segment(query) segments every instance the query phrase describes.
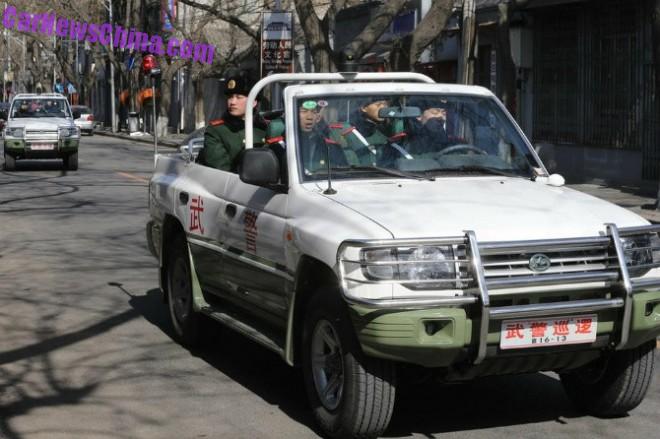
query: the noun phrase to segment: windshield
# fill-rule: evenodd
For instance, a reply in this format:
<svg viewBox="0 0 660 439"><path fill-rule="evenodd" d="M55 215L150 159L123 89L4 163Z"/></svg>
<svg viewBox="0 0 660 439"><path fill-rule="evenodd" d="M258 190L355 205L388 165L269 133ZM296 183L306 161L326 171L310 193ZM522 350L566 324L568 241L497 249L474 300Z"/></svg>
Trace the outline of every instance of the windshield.
<svg viewBox="0 0 660 439"><path fill-rule="evenodd" d="M14 99L10 117L15 118L58 117L70 117L68 106L66 100L54 98L26 98L24 99Z"/></svg>
<svg viewBox="0 0 660 439"><path fill-rule="evenodd" d="M391 178L395 171L402 175L430 177L461 174L532 177L534 167L540 166L510 120L492 98L486 97L455 95L404 95L389 94L380 96L342 96L303 98L297 100L297 146L301 173L304 181L326 179L330 166L333 179L352 178Z"/></svg>

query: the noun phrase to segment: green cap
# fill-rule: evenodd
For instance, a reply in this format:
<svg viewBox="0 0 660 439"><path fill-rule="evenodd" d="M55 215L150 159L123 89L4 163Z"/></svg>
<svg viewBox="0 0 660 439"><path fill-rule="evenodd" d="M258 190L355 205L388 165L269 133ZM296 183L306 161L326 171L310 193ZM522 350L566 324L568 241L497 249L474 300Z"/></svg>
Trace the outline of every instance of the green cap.
<svg viewBox="0 0 660 439"><path fill-rule="evenodd" d="M302 105L302 108L308 110L315 110L317 107L317 102L310 100L306 100L308 101L304 101Z"/></svg>

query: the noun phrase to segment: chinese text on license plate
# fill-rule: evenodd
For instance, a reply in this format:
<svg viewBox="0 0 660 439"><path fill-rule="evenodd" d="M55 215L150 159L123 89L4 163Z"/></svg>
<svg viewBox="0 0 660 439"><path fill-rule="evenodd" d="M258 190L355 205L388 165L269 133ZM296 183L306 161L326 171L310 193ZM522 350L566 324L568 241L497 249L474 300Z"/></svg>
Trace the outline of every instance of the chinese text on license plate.
<svg viewBox="0 0 660 439"><path fill-rule="evenodd" d="M527 348L569 344L590 343L596 340L597 326L597 315L592 315L519 320L507 320L502 322L500 337L500 349L506 349Z"/></svg>
<svg viewBox="0 0 660 439"><path fill-rule="evenodd" d="M55 146L54 144L32 144L31 147L32 150L53 150Z"/></svg>

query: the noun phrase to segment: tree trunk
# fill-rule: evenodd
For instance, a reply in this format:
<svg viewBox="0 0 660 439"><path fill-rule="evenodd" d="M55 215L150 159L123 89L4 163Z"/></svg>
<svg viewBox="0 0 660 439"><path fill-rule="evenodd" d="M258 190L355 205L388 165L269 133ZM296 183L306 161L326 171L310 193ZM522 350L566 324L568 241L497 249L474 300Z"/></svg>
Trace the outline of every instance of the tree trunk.
<svg viewBox="0 0 660 439"><path fill-rule="evenodd" d="M327 34L324 30L321 22L314 11L312 2L305 0L295 0L295 6L306 40L311 52L315 70L317 72L328 72L335 71L336 67L333 61ZM323 21L328 20L328 13Z"/></svg>
<svg viewBox="0 0 660 439"><path fill-rule="evenodd" d="M410 71L414 65L419 59L423 52L432 42L438 38L444 29L448 19L451 15L453 7L453 0L434 0L429 10L413 33L405 37L395 46L390 54L390 63L393 71Z"/></svg>
<svg viewBox="0 0 660 439"><path fill-rule="evenodd" d="M498 6L499 12L499 16L497 32L497 44L498 68L502 75L499 87L499 95L506 108L516 117L516 73L511 54L511 47L509 35L509 16L510 8L507 3L502 3Z"/></svg>

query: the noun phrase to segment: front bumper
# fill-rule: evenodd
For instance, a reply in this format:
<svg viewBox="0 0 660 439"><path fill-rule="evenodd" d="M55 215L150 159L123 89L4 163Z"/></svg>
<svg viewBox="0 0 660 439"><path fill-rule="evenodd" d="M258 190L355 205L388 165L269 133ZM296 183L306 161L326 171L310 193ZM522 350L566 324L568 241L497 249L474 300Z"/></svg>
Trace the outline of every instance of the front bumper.
<svg viewBox="0 0 660 439"><path fill-rule="evenodd" d="M358 305L350 305L351 317L361 346L366 355L428 367L447 367L460 361L474 357L478 349L478 335L476 331L480 324L479 318L469 318L465 308L456 307L409 310L379 310ZM624 348L632 348L660 335L660 290L635 294L632 303L632 315L628 340ZM585 351L612 347L618 343L620 330L618 309L598 311L597 340L591 344L571 345L569 349ZM488 328L485 358L497 357L504 353L499 349L500 335L500 321L491 321ZM521 355L532 355L543 354L553 348L539 347L506 352Z"/></svg>
<svg viewBox="0 0 660 439"><path fill-rule="evenodd" d="M604 349L630 349L660 335L660 280L657 262L646 266L657 267L648 276L633 278L629 272L627 258L632 250L624 248L622 237L659 233L660 226L645 226L618 229L615 225L607 224L607 234L593 237L548 240L480 243L469 230L464 237L443 238L425 241L433 245L442 240L443 244L462 245L467 249L466 258L454 261L469 266L467 277L456 280L462 287L450 296L429 296L403 299L399 296L372 299L356 296L349 287L350 283L373 286L370 292L388 286L392 281L360 279L353 267L367 265L340 249L338 257L344 297L349 304L357 335L365 354L430 367L448 366L458 362L475 366L503 356L541 356L545 353L569 349L576 352L598 351ZM501 351L499 347L502 322L509 319L548 318L596 313L598 318L597 337L593 343L554 347L539 347ZM553 261L582 264L583 257L593 261L561 272L539 273L513 275L508 271L496 274L488 267L503 266L492 256L514 256L503 265L519 265L521 256L542 253L559 255ZM345 242L344 247L389 247L391 242ZM395 240L394 244L410 246L416 243ZM594 255L605 262L593 263ZM644 249L659 250L651 245Z"/></svg>
<svg viewBox="0 0 660 439"><path fill-rule="evenodd" d="M16 158L61 158L73 153L77 152L79 145L79 137L54 140L50 139L41 140L37 139L31 139L28 141L21 139L4 139L4 152L11 155ZM38 145L41 144L53 144L53 149L46 150L33 148L33 145Z"/></svg>

